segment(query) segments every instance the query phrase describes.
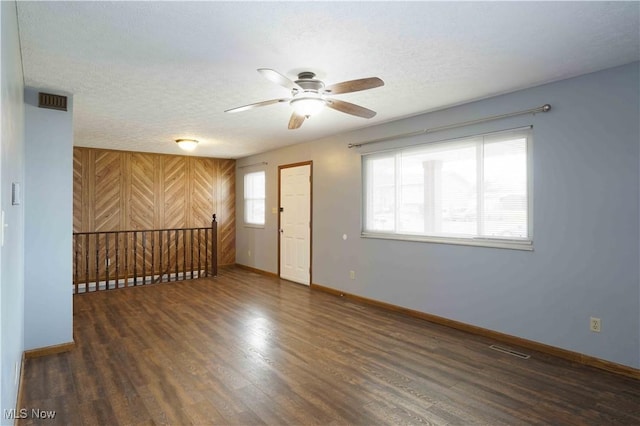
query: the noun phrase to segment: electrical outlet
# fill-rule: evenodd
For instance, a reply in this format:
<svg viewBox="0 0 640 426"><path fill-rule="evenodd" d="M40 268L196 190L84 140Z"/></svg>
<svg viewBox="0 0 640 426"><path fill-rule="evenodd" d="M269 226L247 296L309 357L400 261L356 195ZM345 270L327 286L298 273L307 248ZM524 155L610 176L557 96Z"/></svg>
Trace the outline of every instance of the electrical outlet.
<svg viewBox="0 0 640 426"><path fill-rule="evenodd" d="M106 258L106 259L105 263L107 267L111 265L111 261L110 258Z"/></svg>
<svg viewBox="0 0 640 426"><path fill-rule="evenodd" d="M591 317L590 320L590 331L595 332L601 332L601 319L599 318Z"/></svg>
<svg viewBox="0 0 640 426"><path fill-rule="evenodd" d="M251 257L251 250L248 250L248 257Z"/></svg>
<svg viewBox="0 0 640 426"><path fill-rule="evenodd" d="M355 270L354 272L353 270L349 272L349 275L351 280L355 280Z"/></svg>

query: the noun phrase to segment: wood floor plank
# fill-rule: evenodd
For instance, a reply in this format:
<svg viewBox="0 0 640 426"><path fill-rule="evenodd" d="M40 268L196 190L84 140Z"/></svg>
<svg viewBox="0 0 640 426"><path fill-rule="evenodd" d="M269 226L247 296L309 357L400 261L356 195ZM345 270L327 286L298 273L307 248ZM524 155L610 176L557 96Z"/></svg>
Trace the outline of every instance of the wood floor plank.
<svg viewBox="0 0 640 426"><path fill-rule="evenodd" d="M640 381L530 351L531 359L524 360L490 350L488 339L310 289L299 285L232 267L221 269L219 277L138 287L74 296L74 332L76 348L71 352L26 360L23 407L56 410L56 417L45 424L147 425L158 424L196 425L209 424L302 424L306 425L381 424L465 425L562 424L640 424ZM25 418L18 425L44 425L44 420Z"/></svg>

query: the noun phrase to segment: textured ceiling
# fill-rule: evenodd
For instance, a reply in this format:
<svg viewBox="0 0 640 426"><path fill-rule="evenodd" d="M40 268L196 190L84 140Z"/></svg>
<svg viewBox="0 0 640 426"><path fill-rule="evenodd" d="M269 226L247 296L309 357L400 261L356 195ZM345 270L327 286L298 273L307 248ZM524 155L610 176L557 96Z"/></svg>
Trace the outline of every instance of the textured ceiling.
<svg viewBox="0 0 640 426"><path fill-rule="evenodd" d="M190 136L202 141L193 155L235 158L444 107L640 60L640 2L173 2L18 2L18 15L26 86L74 94L74 144L80 146L167 153L182 153L172 140ZM379 112L369 120L328 110L306 121L299 130L287 130L291 108L285 103L228 115L226 109L264 100L289 96L289 91L261 77L256 68L273 68L293 79L298 71L312 70L328 84L371 76L381 77L386 83L382 88L335 96Z"/></svg>

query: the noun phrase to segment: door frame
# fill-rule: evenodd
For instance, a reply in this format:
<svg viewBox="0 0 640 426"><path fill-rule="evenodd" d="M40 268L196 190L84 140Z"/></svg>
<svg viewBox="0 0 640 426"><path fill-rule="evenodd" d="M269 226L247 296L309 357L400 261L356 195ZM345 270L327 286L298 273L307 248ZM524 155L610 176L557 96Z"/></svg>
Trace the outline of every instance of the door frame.
<svg viewBox="0 0 640 426"><path fill-rule="evenodd" d="M310 191L309 214L310 221L309 234L309 287L312 283L313 265L313 185L313 160L300 162L283 165L278 165L278 220L277 224L278 244L278 261L277 274L281 279L281 239L282 235L280 231L281 227L281 173L282 169L291 168L309 165L310 167L309 174L310 178L309 187Z"/></svg>

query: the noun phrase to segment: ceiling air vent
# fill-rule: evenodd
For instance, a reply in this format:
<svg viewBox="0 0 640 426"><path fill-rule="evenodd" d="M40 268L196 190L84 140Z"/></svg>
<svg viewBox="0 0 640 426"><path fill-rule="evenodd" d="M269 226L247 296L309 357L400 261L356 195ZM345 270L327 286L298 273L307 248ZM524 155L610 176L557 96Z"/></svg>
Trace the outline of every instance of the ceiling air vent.
<svg viewBox="0 0 640 426"><path fill-rule="evenodd" d="M67 97L65 96L51 94L39 92L39 102L38 106L41 108L45 108L59 110L67 111Z"/></svg>

